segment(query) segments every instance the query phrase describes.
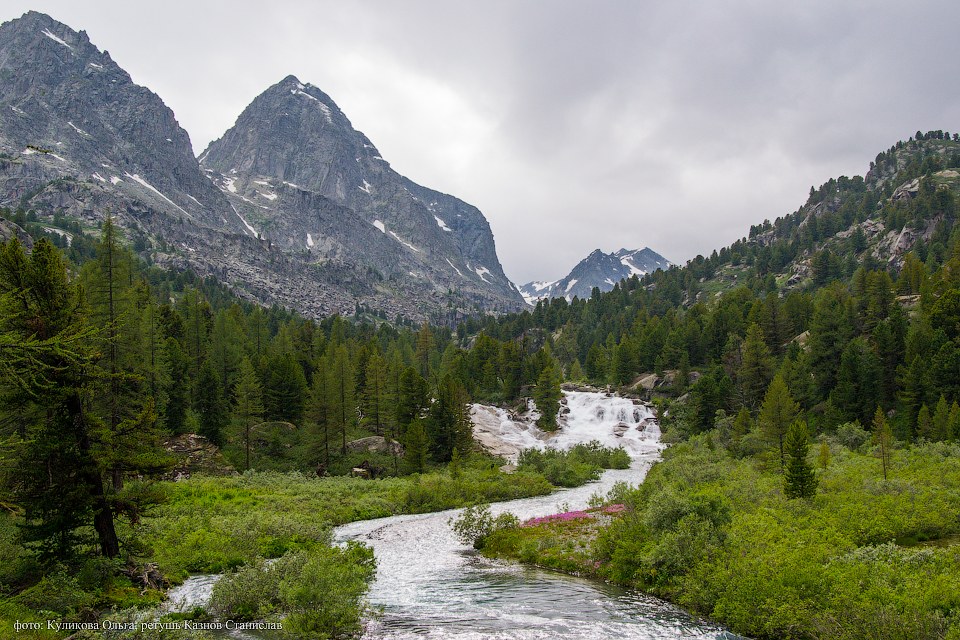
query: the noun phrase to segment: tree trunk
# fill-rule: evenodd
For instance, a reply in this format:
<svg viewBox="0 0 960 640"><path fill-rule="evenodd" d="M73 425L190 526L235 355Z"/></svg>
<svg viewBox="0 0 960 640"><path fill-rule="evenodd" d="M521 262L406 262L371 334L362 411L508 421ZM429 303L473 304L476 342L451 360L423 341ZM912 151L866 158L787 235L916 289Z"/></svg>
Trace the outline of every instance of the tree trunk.
<svg viewBox="0 0 960 640"><path fill-rule="evenodd" d="M115 529L112 509L106 499L102 477L91 454L91 445L83 414L82 403L78 393L73 393L67 401L67 409L72 419L77 445L82 455L83 463L79 476L80 481L86 484L93 499L94 521L94 526L103 555L109 558L113 558L119 555L119 541Z"/></svg>

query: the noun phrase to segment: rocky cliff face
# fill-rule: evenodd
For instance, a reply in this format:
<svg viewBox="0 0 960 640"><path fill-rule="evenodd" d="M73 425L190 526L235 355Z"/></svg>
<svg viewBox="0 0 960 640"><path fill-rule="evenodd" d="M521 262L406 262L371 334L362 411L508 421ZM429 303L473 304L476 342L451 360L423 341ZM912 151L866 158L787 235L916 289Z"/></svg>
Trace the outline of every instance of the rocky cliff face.
<svg viewBox="0 0 960 640"><path fill-rule="evenodd" d="M598 249L594 251L575 266L567 276L557 281L545 282L531 282L520 287L521 293L528 304L535 304L540 299L563 297L569 301L576 297L583 299L590 297L593 288L599 288L601 292L611 291L616 283L633 275L641 276L659 269L668 269L672 264L663 257L649 248L638 250L621 249L616 252L607 254Z"/></svg>
<svg viewBox="0 0 960 640"><path fill-rule="evenodd" d="M391 318L436 319L465 312L516 309L521 303L500 268L489 227L479 211L451 197L429 191L397 175L324 93L290 78L272 88L246 110L236 126L203 155L204 169L194 157L189 137L157 94L133 83L129 75L86 37L43 14L32 12L0 26L0 206L33 210L45 222L58 213L73 217L96 229L109 212L129 236L143 239L147 254L158 264L214 276L255 302L285 306L313 316L352 312L359 304ZM261 131L243 131L243 125L261 127Z"/></svg>
<svg viewBox="0 0 960 640"><path fill-rule="evenodd" d="M480 309L516 309L521 299L501 269L489 224L477 209L453 197L425 188L396 173L365 135L355 130L333 100L319 89L290 76L263 92L242 112L235 125L200 156L201 164L255 233L274 245L314 263L340 261L370 272L378 282L389 282L417 298L434 298Z"/></svg>
<svg viewBox="0 0 960 640"><path fill-rule="evenodd" d="M141 207L151 212L138 223L158 233L164 225L151 217L184 222L238 232L242 224L217 189L200 172L187 135L157 95L138 85L104 52L92 45L85 32L77 32L45 15L31 11L19 19L0 25L0 143L3 196L6 205L28 201L31 207L61 209L97 225L108 208L116 215L137 217L127 206Z"/></svg>

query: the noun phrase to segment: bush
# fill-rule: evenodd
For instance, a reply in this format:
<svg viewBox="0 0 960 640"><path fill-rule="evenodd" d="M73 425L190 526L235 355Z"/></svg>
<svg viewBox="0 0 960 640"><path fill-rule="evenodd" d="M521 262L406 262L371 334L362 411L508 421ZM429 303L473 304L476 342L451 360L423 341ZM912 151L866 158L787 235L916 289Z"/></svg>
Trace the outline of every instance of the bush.
<svg viewBox="0 0 960 640"><path fill-rule="evenodd" d="M261 619L283 619L285 630L293 638L331 638L358 633L367 583L374 575L375 563L372 551L359 543L351 542L344 548L319 545L307 550L288 553L272 564L261 559L222 578L214 587L211 599L211 609L217 615L238 620Z"/></svg>
<svg viewBox="0 0 960 640"><path fill-rule="evenodd" d="M859 451L864 444L870 440L870 433L863 429L859 422L848 422L837 427L836 432L836 440L852 451Z"/></svg>
<svg viewBox="0 0 960 640"><path fill-rule="evenodd" d="M519 524L519 519L514 514L507 512L502 513L494 518L491 514L488 505L476 505L465 509L458 517L449 519L449 523L458 539L465 544L471 544L477 549L482 549L487 538L495 532L516 528Z"/></svg>
<svg viewBox="0 0 960 640"><path fill-rule="evenodd" d="M579 444L567 451L548 448L543 450L528 449L521 452L518 468L523 471L531 471L543 474L552 485L563 487L576 487L599 478L601 469L608 468L624 469L630 466L630 457L622 447L614 448L605 447L596 441L584 444Z"/></svg>

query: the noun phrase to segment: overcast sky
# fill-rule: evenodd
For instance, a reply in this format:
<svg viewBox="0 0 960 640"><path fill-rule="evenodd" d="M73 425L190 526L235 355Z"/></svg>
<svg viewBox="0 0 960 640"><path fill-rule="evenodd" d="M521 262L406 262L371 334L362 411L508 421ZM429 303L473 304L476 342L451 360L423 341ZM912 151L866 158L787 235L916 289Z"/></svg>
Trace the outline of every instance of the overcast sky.
<svg viewBox="0 0 960 640"><path fill-rule="evenodd" d="M923 129L960 130L960 37L960 3L815 0L793 3L754 1L561 1L549 0L199 1L3 0L0 22L37 9L87 34L138 82L159 94L189 133L198 153L233 124L242 109L265 88L291 73L327 92L396 170L420 184L455 195L479 207L491 223L504 271L516 282L559 278L591 250L651 247L676 263L744 237L750 225L797 210L811 187L839 175L863 174L877 153Z"/></svg>

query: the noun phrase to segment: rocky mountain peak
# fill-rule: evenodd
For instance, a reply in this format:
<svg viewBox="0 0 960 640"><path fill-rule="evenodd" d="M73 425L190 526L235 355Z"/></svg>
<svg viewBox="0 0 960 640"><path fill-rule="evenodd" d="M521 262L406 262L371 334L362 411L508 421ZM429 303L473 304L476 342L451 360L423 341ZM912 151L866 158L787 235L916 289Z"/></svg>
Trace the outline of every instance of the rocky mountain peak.
<svg viewBox="0 0 960 640"><path fill-rule="evenodd" d="M489 223L477 209L453 197L428 189L395 172L365 134L356 130L331 97L318 88L291 75L265 90L240 114L234 126L200 155L201 165L259 236L289 251L308 252L310 260L341 259L369 267L388 279L406 280L427 295L445 297L450 295L484 307L515 308L522 302L499 264Z"/></svg>
<svg viewBox="0 0 960 640"><path fill-rule="evenodd" d="M620 281L633 275L641 276L659 269L668 269L671 263L660 255L649 248L630 250L623 248L616 252L608 254L599 249L593 251L576 265L567 276L559 280L550 282L530 282L519 288L528 304L535 304L540 299L563 297L569 301L576 297L589 298L594 288L598 288L603 292L610 291Z"/></svg>
<svg viewBox="0 0 960 640"><path fill-rule="evenodd" d="M242 112L235 125L196 159L187 134L157 94L133 82L128 74L81 33L41 13L31 12L0 26L0 181L0 206L31 209L47 224L58 214L96 228L109 211L129 238L135 238L154 263L215 276L249 298L264 304L281 304L311 316L353 312L363 306L386 316L452 322L468 312L516 310L523 302L501 269L488 223L475 207L421 186L394 172L366 136L356 130L327 93L291 75L266 90Z"/></svg>

